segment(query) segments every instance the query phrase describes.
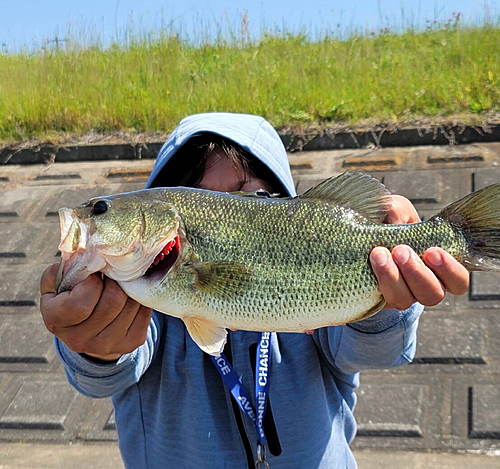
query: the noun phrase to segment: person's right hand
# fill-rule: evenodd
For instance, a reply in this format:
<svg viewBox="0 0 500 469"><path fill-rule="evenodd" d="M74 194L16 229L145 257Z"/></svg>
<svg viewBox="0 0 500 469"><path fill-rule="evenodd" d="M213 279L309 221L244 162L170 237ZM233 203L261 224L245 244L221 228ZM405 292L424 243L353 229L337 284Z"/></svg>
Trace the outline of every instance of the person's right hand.
<svg viewBox="0 0 500 469"><path fill-rule="evenodd" d="M75 286L73 290L56 295L54 287L58 264L55 264L45 270L41 279L41 292L40 309L46 328L74 351L107 361L116 360L122 355L133 351L145 342L152 312L150 308L141 305L126 295L116 282L106 277L102 280L100 274L94 274Z"/></svg>

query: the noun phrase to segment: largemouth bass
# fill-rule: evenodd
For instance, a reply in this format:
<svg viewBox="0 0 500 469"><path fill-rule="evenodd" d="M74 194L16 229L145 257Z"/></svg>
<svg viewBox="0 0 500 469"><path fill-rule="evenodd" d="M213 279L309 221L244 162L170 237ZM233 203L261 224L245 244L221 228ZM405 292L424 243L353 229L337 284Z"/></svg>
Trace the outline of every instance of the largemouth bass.
<svg viewBox="0 0 500 469"><path fill-rule="evenodd" d="M191 188L157 188L91 199L73 209L59 209L62 259L56 282L56 292L68 290L91 274L99 271L115 280L128 295L142 304L183 320L191 337L207 353L218 356L226 341L226 328L257 331L298 332L362 320L378 312L385 304L369 261L369 253L376 246L394 247L399 244L408 244L421 256L428 247L437 246L443 248L470 270L500 270L500 183L477 191L450 205L428 221L405 225L387 225L382 223L391 201L389 192L375 179L360 173L346 173L326 180L300 196L292 198L274 198L263 192L230 194Z"/></svg>

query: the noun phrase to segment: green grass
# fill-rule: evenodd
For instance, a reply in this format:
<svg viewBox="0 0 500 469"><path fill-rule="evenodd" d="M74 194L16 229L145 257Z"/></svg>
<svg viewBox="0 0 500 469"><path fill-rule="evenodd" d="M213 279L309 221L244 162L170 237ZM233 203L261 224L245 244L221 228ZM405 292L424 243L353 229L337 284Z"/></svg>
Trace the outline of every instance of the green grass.
<svg viewBox="0 0 500 469"><path fill-rule="evenodd" d="M215 111L245 112L264 115L274 126L343 123L354 126L362 122L409 122L419 119L461 115L464 123L487 112L498 112L500 108L500 30L497 26L448 26L418 32L409 30L401 34L393 34L386 30L377 35L355 35L346 41L330 38L314 42L301 35L264 35L259 41L246 41L240 38L195 47L170 35L159 39L130 40L126 46L115 44L110 47L68 47L66 51L58 49L0 55L0 141L19 140L56 134L117 131L170 131L182 117L192 113Z"/></svg>

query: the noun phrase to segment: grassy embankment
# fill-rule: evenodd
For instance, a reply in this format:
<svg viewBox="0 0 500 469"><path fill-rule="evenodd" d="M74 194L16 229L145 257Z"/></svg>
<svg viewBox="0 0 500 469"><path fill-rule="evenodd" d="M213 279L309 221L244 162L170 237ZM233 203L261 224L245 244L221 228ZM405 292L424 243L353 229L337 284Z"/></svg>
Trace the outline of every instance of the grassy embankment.
<svg viewBox="0 0 500 469"><path fill-rule="evenodd" d="M491 26L471 27L449 26L419 32L409 31L398 35L385 31L376 35L358 35L344 41L331 38L318 42L310 42L302 36L274 37L269 35L250 43L239 39L223 43L195 47L172 37L154 40L134 40L125 46L55 49L30 53L0 54L0 141L22 140L33 137L49 138L59 134L74 134L123 130L128 132L169 131L186 114L209 111L249 112L265 116L276 126L304 124L329 124L342 122L350 126L365 122L409 122L424 118L456 117L464 123L470 123L487 112L497 113L500 109L500 28Z"/></svg>

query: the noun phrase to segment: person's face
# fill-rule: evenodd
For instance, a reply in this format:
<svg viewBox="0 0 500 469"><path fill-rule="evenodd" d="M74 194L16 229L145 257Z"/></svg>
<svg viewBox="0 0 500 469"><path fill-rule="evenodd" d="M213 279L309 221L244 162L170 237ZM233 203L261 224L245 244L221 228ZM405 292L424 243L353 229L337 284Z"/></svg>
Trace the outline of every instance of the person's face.
<svg viewBox="0 0 500 469"><path fill-rule="evenodd" d="M243 174L237 170L226 155L221 151L216 151L209 156L206 163L204 176L197 186L198 188L223 192L248 191L263 189L271 193L273 192L272 184L264 180L252 176L248 174Z"/></svg>

